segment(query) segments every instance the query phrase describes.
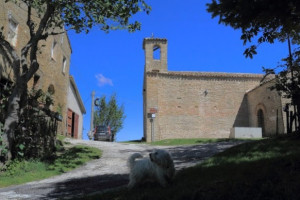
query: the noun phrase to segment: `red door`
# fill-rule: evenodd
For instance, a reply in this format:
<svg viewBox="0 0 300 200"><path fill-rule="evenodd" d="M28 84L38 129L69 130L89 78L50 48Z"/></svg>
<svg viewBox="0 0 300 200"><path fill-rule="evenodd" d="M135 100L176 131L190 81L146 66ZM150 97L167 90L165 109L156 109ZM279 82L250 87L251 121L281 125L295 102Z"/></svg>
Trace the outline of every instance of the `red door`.
<svg viewBox="0 0 300 200"><path fill-rule="evenodd" d="M68 109L67 116L67 136L71 137L72 133L72 126L73 116L72 118L73 114L72 110Z"/></svg>

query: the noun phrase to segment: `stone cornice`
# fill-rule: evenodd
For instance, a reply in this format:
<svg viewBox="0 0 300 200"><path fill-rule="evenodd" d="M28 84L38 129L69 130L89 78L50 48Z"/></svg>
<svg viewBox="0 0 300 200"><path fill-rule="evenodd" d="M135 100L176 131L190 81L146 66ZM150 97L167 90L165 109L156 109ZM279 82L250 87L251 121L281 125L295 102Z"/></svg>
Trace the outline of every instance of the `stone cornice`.
<svg viewBox="0 0 300 200"><path fill-rule="evenodd" d="M146 72L147 75L152 76L161 76L177 78L185 78L189 79L190 78L199 79L203 78L208 79L239 79L252 80L256 80L258 81L262 79L264 75L262 74L239 73L230 73L210 72L181 72L169 71L164 73L162 72Z"/></svg>
<svg viewBox="0 0 300 200"><path fill-rule="evenodd" d="M145 44L147 41L152 42L161 42L166 43L167 41L167 39L165 38L144 38L143 43L143 49L145 49Z"/></svg>

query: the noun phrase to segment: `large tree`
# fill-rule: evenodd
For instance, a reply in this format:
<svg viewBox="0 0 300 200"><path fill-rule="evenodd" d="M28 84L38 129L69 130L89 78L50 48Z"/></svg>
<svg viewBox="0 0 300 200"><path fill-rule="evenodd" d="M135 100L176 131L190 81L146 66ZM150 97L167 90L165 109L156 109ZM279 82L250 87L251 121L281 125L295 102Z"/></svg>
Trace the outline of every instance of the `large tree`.
<svg viewBox="0 0 300 200"><path fill-rule="evenodd" d="M10 1L17 4L25 4L27 8L27 26L30 37L27 43L21 49L21 54L7 41L7 39L1 31L0 34L0 48L14 71L14 85L9 100L4 126L4 133L2 137L3 144L6 146L8 152L7 159L11 159L11 151L14 138L14 131L18 123L20 110L22 107L23 98L24 94L27 90L27 84L39 68L39 63L37 55L40 40L46 40L49 35L55 35L63 33L56 30L75 30L77 33L84 32L88 33L94 26L99 26L101 30L108 32L117 29L126 29L131 32L140 29L140 23L136 21L131 21L130 17L140 11L144 11L148 14L151 8L146 4L144 0L6 0L6 3ZM37 12L39 16L39 21L33 20L33 12Z"/></svg>
<svg viewBox="0 0 300 200"><path fill-rule="evenodd" d="M277 39L282 42L287 41L291 39L293 43L298 44L300 43L300 1L296 0L255 0L257 1L249 0L212 0L212 2L207 4L207 11L211 13L213 18L219 16L219 23L231 26L235 29L240 29L242 32L241 38L245 45L253 39L257 39L257 44L255 44L246 49L244 53L246 57L251 57L256 53L256 49L258 45L264 42L275 43L273 42Z"/></svg>
<svg viewBox="0 0 300 200"><path fill-rule="evenodd" d="M118 106L116 98L116 94L113 94L110 98L108 102L106 100L106 96L102 96L101 98L97 99L96 100L96 110L94 114L94 126L99 125L110 126L113 137L113 141L115 138L117 133L121 130L123 126L123 122L126 116L124 114L124 105Z"/></svg>
<svg viewBox="0 0 300 200"><path fill-rule="evenodd" d="M273 43L277 40L278 41L287 43L287 58L282 59L284 63L279 67L283 67L276 76L276 84L274 88L283 93L283 96L291 99L292 104L297 108L298 117L298 121L300 125L300 122L300 58L299 44L300 44L300 0L218 0L212 0L212 2L207 4L207 11L211 13L213 18L215 17L219 17L219 23L231 26L232 28L241 30L241 38L245 44L250 43L252 44L244 51L244 56L252 58L257 52L257 47L264 42ZM274 69L266 69L265 72L276 74ZM294 44L294 54L292 51L292 44Z"/></svg>

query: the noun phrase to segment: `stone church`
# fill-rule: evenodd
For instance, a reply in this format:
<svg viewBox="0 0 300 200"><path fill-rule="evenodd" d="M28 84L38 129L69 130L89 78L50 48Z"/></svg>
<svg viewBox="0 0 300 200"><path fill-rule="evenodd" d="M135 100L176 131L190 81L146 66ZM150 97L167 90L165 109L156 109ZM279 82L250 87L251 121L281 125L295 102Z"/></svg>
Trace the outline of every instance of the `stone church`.
<svg viewBox="0 0 300 200"><path fill-rule="evenodd" d="M143 42L143 48L145 52L145 65L143 89L143 99L144 137L147 142L173 138L229 138L231 130L235 127L261 127L261 132L263 137L284 133L285 129L285 115L283 108L287 100L283 99L275 90L269 90L270 86L274 83L274 77L269 77L265 78L263 74L228 73L202 72L192 72L168 71L167 58L167 39L155 38L145 38Z"/></svg>

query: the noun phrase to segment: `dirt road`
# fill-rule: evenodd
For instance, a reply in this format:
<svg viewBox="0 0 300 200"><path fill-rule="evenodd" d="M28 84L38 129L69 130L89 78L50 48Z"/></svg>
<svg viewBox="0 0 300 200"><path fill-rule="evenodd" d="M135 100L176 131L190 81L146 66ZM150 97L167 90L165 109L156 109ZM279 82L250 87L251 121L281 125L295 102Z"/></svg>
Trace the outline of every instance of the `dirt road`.
<svg viewBox="0 0 300 200"><path fill-rule="evenodd" d="M159 147L151 146L144 144L131 144L115 143L91 141L67 139L73 144L82 144L92 146L103 150L103 156L99 159L92 161L77 169L67 173L44 180L32 182L26 184L0 189L0 199L3 200L19 200L28 199L33 200L48 199L67 199L110 189L125 186L128 182L128 169L126 165L127 158L133 153L139 152L146 156L155 148L165 148L170 152L174 160L176 170L180 170L184 168L192 166L215 154L240 143L241 142L224 142L208 144L185 146Z"/></svg>

